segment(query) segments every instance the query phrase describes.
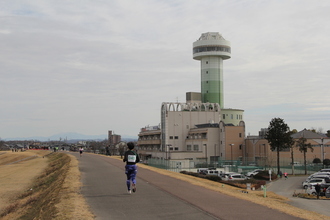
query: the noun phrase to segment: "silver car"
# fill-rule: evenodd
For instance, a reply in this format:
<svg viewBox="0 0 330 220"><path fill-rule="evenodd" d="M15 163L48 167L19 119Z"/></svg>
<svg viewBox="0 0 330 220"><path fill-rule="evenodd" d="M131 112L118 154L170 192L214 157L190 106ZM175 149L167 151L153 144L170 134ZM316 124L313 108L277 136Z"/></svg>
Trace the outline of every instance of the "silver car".
<svg viewBox="0 0 330 220"><path fill-rule="evenodd" d="M247 177L252 177L259 173L260 172L264 170L261 169L256 169L247 173Z"/></svg>
<svg viewBox="0 0 330 220"><path fill-rule="evenodd" d="M229 181L236 180L246 180L247 178L245 175L241 174L230 174L229 176L228 174L228 179Z"/></svg>
<svg viewBox="0 0 330 220"><path fill-rule="evenodd" d="M311 180L303 182L303 184L302 184L304 189L307 189L309 185L324 184L326 183L324 179L311 179Z"/></svg>
<svg viewBox="0 0 330 220"><path fill-rule="evenodd" d="M326 189L325 194L326 198L330 198L330 186Z"/></svg>

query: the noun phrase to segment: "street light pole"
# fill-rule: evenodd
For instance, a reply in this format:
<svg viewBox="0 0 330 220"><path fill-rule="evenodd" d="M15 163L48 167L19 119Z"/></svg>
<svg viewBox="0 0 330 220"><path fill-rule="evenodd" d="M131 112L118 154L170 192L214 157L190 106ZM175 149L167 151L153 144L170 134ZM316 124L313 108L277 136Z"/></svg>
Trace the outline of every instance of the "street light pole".
<svg viewBox="0 0 330 220"><path fill-rule="evenodd" d="M322 156L321 154L322 158L322 166L324 169L324 149L323 142L323 138L321 138L321 150Z"/></svg>
<svg viewBox="0 0 330 220"><path fill-rule="evenodd" d="M165 148L166 154L166 158L168 161L169 157L168 159L169 155L170 147L173 145L169 144L167 145L166 146L166 150Z"/></svg>

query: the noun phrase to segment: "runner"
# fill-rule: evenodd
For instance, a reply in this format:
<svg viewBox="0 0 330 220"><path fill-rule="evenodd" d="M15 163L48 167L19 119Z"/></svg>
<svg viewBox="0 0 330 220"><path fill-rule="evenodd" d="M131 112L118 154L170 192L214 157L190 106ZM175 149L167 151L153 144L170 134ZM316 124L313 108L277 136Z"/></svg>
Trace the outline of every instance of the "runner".
<svg viewBox="0 0 330 220"><path fill-rule="evenodd" d="M127 145L129 149L130 150L126 151L124 157L123 162L126 162L125 171L125 173L127 177L126 183L127 185L128 193L131 194L131 187L134 194L136 191L136 181L137 167L136 162L137 164L140 160L138 154L134 151L133 150L135 146L133 142L128 142Z"/></svg>
<svg viewBox="0 0 330 220"><path fill-rule="evenodd" d="M288 173L286 171L284 174L285 180L288 178Z"/></svg>
<svg viewBox="0 0 330 220"><path fill-rule="evenodd" d="M80 157L82 157L83 150L82 146L79 150L80 154Z"/></svg>

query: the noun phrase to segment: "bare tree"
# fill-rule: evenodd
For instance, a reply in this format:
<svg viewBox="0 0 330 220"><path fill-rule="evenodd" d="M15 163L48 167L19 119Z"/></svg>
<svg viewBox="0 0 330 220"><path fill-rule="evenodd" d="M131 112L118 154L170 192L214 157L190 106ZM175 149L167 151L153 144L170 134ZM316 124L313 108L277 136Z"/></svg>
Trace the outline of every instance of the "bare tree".
<svg viewBox="0 0 330 220"><path fill-rule="evenodd" d="M119 155L120 153L121 158L122 158L127 147L126 143L124 142L120 142L118 145Z"/></svg>

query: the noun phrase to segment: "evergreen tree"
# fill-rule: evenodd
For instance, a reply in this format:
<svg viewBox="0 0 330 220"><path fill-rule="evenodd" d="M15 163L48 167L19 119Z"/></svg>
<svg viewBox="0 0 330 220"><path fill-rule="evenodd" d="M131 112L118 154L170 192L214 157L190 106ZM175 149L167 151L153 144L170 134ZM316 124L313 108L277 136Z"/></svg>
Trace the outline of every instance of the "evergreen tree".
<svg viewBox="0 0 330 220"><path fill-rule="evenodd" d="M316 164L321 163L321 159L319 158L314 158L312 162L314 164Z"/></svg>
<svg viewBox="0 0 330 220"><path fill-rule="evenodd" d="M304 163L305 171L305 175L307 175L307 171L306 158L306 154L309 148L310 150L311 148L311 152L313 152L313 148L311 144L310 143L306 143L307 141L307 139L303 137L300 137L296 142L300 152L302 152L304 155Z"/></svg>
<svg viewBox="0 0 330 220"><path fill-rule="evenodd" d="M330 164L330 159L324 159L323 163L327 168Z"/></svg>
<svg viewBox="0 0 330 220"><path fill-rule="evenodd" d="M291 147L294 142L293 143L293 138L291 137L291 133L289 128L287 124L285 123L283 119L279 118L273 118L270 122L266 135L265 139L269 142L271 150L273 151L277 150L277 164L278 170L277 168L278 175L280 171L280 155L279 153L280 151Z"/></svg>

